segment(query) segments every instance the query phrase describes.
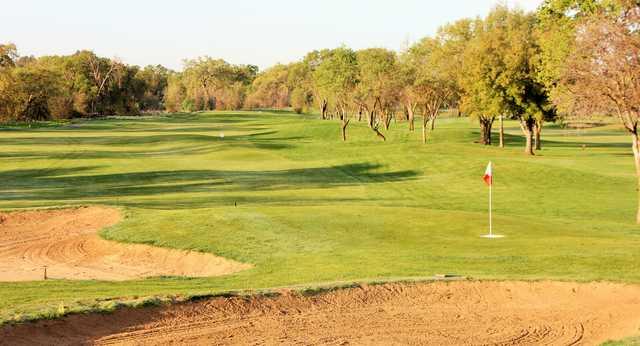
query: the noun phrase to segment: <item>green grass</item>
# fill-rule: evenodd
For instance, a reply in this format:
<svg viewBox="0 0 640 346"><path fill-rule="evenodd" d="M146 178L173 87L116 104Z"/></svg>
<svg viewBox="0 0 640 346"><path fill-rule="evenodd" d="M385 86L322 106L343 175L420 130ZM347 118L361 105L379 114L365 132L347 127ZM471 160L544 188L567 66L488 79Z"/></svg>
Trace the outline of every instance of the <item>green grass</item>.
<svg viewBox="0 0 640 346"><path fill-rule="evenodd" d="M628 136L614 125L577 131L551 126L544 130L544 149L536 158L522 155L522 139L516 123L507 122L507 148L485 147L472 143L479 137L476 125L467 119L441 119L426 145L420 144L420 132L408 133L405 124L392 124L387 143L380 142L363 123L349 126L347 144L339 141L339 124L309 116L263 112L230 112L80 121L64 124L6 128L0 131L0 208L7 209L96 204L124 207L126 220L102 233L108 239L209 252L255 265L252 269L225 277L192 279L167 277L123 282L55 281L0 284L0 321L55 314L57 310L110 309L116 301L128 301L153 296L196 296L222 292L395 278L427 277L439 273L450 273L482 279L558 280L640 282L640 229L635 223L636 183ZM480 179L489 160L495 162L495 229L508 237L491 242L478 236L487 232L487 189Z"/></svg>
<svg viewBox="0 0 640 346"><path fill-rule="evenodd" d="M609 341L602 344L602 346L640 346L640 337L634 337L630 338L618 341Z"/></svg>

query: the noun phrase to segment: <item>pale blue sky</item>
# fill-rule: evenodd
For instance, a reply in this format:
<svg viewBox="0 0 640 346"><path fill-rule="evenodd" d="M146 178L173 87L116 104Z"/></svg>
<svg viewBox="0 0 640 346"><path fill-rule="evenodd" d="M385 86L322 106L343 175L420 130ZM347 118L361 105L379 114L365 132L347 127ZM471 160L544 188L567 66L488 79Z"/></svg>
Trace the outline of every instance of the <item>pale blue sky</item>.
<svg viewBox="0 0 640 346"><path fill-rule="evenodd" d="M279 62L286 63L300 58L313 49L330 48L345 44L355 49L370 47L384 47L398 51L406 41L413 41L434 33L441 24L465 17L484 16L498 0L394 0L237 0L223 1L175 0L101 0L21 0L7 2L0 13L0 42L14 42L22 55L69 54L79 49L90 49L103 56L120 58L125 62L138 65L161 64L174 69L181 69L183 59L206 55L222 58L233 63L252 63L264 68ZM533 11L542 0L508 0L507 4Z"/></svg>

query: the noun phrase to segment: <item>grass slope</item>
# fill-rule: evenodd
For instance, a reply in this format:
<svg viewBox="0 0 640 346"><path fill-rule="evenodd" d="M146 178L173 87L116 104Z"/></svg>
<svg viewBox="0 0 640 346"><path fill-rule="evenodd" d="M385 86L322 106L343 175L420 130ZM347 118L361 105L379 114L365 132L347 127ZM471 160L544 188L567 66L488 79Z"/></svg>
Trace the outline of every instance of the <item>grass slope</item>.
<svg viewBox="0 0 640 346"><path fill-rule="evenodd" d="M349 126L349 143L339 141L339 124L307 116L262 112L235 112L81 121L66 125L3 129L0 138L0 209L96 204L120 206L127 210L124 222L102 233L108 239L208 252L256 265L253 269L225 277L205 279L161 278L123 282L57 281L0 284L0 321L59 310L63 304L73 308L154 295L194 295L215 292L356 280L430 276L437 273L452 273L486 279L605 280L640 283L640 231L634 223L636 203L634 170L627 136L614 127L602 127L579 132L550 127L544 130L544 149L536 158L522 155L522 139L515 123L507 123L508 148L485 147L472 143L478 136L477 126L466 119L442 119L426 145L420 144L420 134L407 132L405 124L393 124L386 143L380 142L363 123ZM495 163L495 229L506 238L492 242L478 236L487 232L487 190L480 178L489 159Z"/></svg>

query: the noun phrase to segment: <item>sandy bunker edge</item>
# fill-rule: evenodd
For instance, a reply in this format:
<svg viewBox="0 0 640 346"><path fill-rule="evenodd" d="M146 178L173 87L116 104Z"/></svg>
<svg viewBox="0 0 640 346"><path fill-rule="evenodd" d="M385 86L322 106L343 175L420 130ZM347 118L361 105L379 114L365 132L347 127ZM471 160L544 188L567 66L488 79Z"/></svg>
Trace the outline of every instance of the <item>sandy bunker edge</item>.
<svg viewBox="0 0 640 346"><path fill-rule="evenodd" d="M23 211L0 212L0 282L35 281L44 279L44 267L47 267L47 277L52 279L117 281L162 276L206 277L226 275L251 268L252 265L201 252L165 248L141 244L129 244L104 239L99 236L100 230L114 225L123 220L123 212L118 208L103 206L84 206L79 207L47 209Z"/></svg>

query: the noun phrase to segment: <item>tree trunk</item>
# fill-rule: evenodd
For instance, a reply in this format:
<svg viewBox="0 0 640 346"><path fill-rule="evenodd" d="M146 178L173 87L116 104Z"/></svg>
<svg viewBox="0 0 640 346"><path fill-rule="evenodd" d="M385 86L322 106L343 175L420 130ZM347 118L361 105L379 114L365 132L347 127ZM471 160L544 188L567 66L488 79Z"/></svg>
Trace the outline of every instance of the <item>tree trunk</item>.
<svg viewBox="0 0 640 346"><path fill-rule="evenodd" d="M391 121L393 117L393 115L387 112L385 112L385 116L384 121L385 130L388 131L390 126Z"/></svg>
<svg viewBox="0 0 640 346"><path fill-rule="evenodd" d="M414 109L410 106L408 106L407 109L409 126L409 130L413 132L415 130L414 119Z"/></svg>
<svg viewBox="0 0 640 346"><path fill-rule="evenodd" d="M343 142L347 140L346 133L346 129L349 124L349 120L346 120L345 122L344 118L341 123L341 129Z"/></svg>
<svg viewBox="0 0 640 346"><path fill-rule="evenodd" d="M376 133L377 137L381 138L384 141L386 141L386 139L384 135L379 131L377 125L374 129L373 127L374 132Z"/></svg>
<svg viewBox="0 0 640 346"><path fill-rule="evenodd" d="M431 120L431 130L433 131L435 128L435 124L437 116L437 112L436 114L432 115Z"/></svg>
<svg viewBox="0 0 640 346"><path fill-rule="evenodd" d="M427 138L427 119L426 113L423 118L422 129L422 136L423 144L426 144Z"/></svg>
<svg viewBox="0 0 640 346"><path fill-rule="evenodd" d="M482 145L491 145L491 134L493 122L493 118L484 118L480 120L481 134L481 138L480 140Z"/></svg>
<svg viewBox="0 0 640 346"><path fill-rule="evenodd" d="M534 137L533 133L534 121L529 119L527 120L520 119L520 126L525 136L526 142L525 149L525 153L529 155L535 155L533 149L533 137Z"/></svg>
<svg viewBox="0 0 640 346"><path fill-rule="evenodd" d="M499 141L500 142L499 144L500 148L504 148L504 126L503 115L500 115L500 119L499 117L500 122Z"/></svg>
<svg viewBox="0 0 640 346"><path fill-rule="evenodd" d="M535 155L534 151L533 150L533 135L532 131L527 131L525 134L526 139L525 152L526 154L531 155Z"/></svg>
<svg viewBox="0 0 640 346"><path fill-rule="evenodd" d="M339 112L339 116L341 123L341 130L343 142L347 140L346 131L348 124L349 126L350 119L348 119L348 114L346 108L347 107L339 107L341 108L336 111Z"/></svg>
<svg viewBox="0 0 640 346"><path fill-rule="evenodd" d="M536 124L534 128L535 136L535 149L537 150L541 150L541 138L542 122L536 122Z"/></svg>
<svg viewBox="0 0 640 346"><path fill-rule="evenodd" d="M636 222L640 225L640 139L636 129L636 133L632 133L633 147L632 146L634 156L634 160L636 168L636 174L638 182L637 190L638 196L638 208L636 218Z"/></svg>
<svg viewBox="0 0 640 346"><path fill-rule="evenodd" d="M326 120L327 118L327 109L328 103L326 100L322 100L321 105L321 116L323 120Z"/></svg>

